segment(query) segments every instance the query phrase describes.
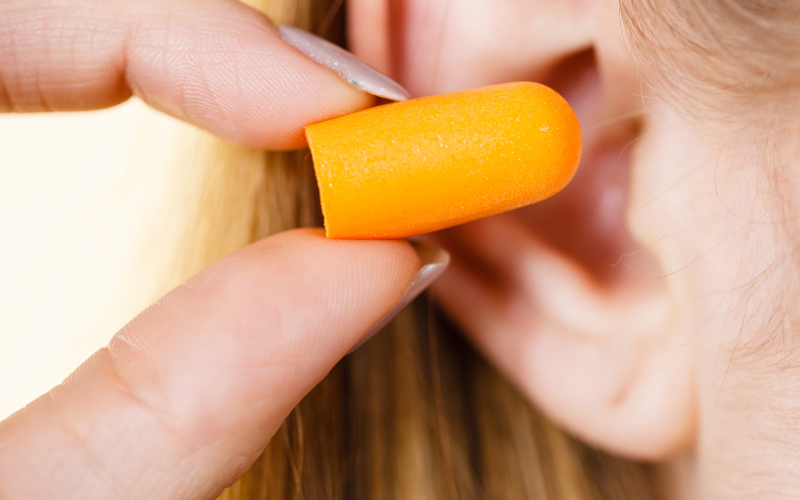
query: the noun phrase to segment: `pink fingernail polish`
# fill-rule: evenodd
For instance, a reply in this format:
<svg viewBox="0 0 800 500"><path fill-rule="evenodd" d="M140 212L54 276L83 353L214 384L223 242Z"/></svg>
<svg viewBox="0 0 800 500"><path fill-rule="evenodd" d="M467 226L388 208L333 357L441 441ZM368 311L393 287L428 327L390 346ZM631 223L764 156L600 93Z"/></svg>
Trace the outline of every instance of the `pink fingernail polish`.
<svg viewBox="0 0 800 500"><path fill-rule="evenodd" d="M335 72L341 78L363 92L395 101L402 101L410 99L410 94L396 82L360 60L353 54L330 42L308 32L292 26L280 25L278 29L281 37L284 41L296 48L315 62Z"/></svg>
<svg viewBox="0 0 800 500"><path fill-rule="evenodd" d="M406 307L441 275L450 263L450 254L445 250L436 246L418 241L409 241L421 258L421 266L407 290L394 307L376 322L347 354L351 353L367 341L390 322L394 317Z"/></svg>

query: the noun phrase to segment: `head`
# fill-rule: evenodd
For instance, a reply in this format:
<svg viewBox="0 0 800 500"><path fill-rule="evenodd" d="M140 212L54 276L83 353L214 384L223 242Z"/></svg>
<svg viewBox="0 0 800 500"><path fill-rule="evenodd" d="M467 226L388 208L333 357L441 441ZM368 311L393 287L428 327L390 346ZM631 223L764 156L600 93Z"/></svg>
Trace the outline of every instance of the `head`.
<svg viewBox="0 0 800 500"><path fill-rule="evenodd" d="M247 495L248 488L288 497L366 496L443 497L548 495L565 497L657 495L652 470L593 450L669 465L703 498L733 498L765 490L791 495L796 439L797 322L795 169L800 163L797 113L800 102L800 7L793 1L724 0L506 0L348 0L347 31L350 50L398 80L417 96L517 80L541 81L568 98L583 125L584 155L578 175L565 191L538 205L433 235L453 256L452 268L435 287L432 300L514 388L454 336L443 335L430 303L421 303L344 362L301 404L251 472L228 495ZM194 260L197 267L227 251L213 242L245 242L294 225L315 223L313 179L302 153L265 155L216 146L229 160L208 171L227 182L207 181L208 194L195 236L207 250ZM341 2L269 2L261 6L275 19L337 37ZM590 447L583 446L551 425L550 421ZM599 484L626 485L611 493ZM236 196L246 184L251 198Z"/></svg>
<svg viewBox="0 0 800 500"><path fill-rule="evenodd" d="M349 30L354 51L398 78L415 94L437 93L513 80L539 80L561 91L576 109L584 132L584 155L578 176L565 191L540 205L444 232L436 237L455 257L451 272L435 286L437 300L477 347L545 414L583 440L623 456L663 461L684 455L696 465L699 496L732 498L769 487L786 494L797 463L786 460L800 443L793 429L797 372L797 184L800 88L800 5L791 1L727 0L644 0L505 1L473 0L383 2L383 11L367 0L352 0Z"/></svg>

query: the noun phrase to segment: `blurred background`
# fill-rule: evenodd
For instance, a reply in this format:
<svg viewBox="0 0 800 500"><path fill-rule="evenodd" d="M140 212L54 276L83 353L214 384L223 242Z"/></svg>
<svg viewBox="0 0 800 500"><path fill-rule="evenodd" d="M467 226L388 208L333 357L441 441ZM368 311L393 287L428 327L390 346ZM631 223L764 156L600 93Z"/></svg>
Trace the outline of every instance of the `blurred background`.
<svg viewBox="0 0 800 500"><path fill-rule="evenodd" d="M150 109L136 98L114 108L84 113L0 114L0 305L0 420L6 417L59 383L124 325L164 291L160 276L169 272L189 210L201 175L183 166L180 156L193 153L180 150L183 135L198 133L192 127Z"/></svg>

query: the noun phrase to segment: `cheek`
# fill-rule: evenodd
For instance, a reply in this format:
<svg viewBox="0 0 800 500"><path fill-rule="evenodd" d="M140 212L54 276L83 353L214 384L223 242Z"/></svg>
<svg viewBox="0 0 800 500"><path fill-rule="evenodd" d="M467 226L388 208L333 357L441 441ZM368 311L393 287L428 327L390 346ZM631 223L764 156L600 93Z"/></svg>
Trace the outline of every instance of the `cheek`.
<svg viewBox="0 0 800 500"><path fill-rule="evenodd" d="M391 24L397 30L393 35L394 74L415 96L447 92L517 80L540 80L554 62L591 45L594 20L590 4L582 9L577 8L574 1L560 4L551 0L448 0L435 2L428 0L407 0L394 7Z"/></svg>

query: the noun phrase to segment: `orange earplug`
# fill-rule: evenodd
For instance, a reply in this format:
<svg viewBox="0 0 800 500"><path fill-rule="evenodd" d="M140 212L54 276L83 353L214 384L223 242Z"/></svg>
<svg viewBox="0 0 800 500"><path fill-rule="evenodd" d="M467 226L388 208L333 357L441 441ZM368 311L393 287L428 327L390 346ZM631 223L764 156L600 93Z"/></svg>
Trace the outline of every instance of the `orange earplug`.
<svg viewBox="0 0 800 500"><path fill-rule="evenodd" d="M548 198L566 186L575 173L581 154L581 135L578 121L568 103L552 89L535 83L519 82L423 98L380 106L306 127L306 135L312 155L319 187L327 237L347 239L386 239L401 238L438 230L524 206Z"/></svg>

